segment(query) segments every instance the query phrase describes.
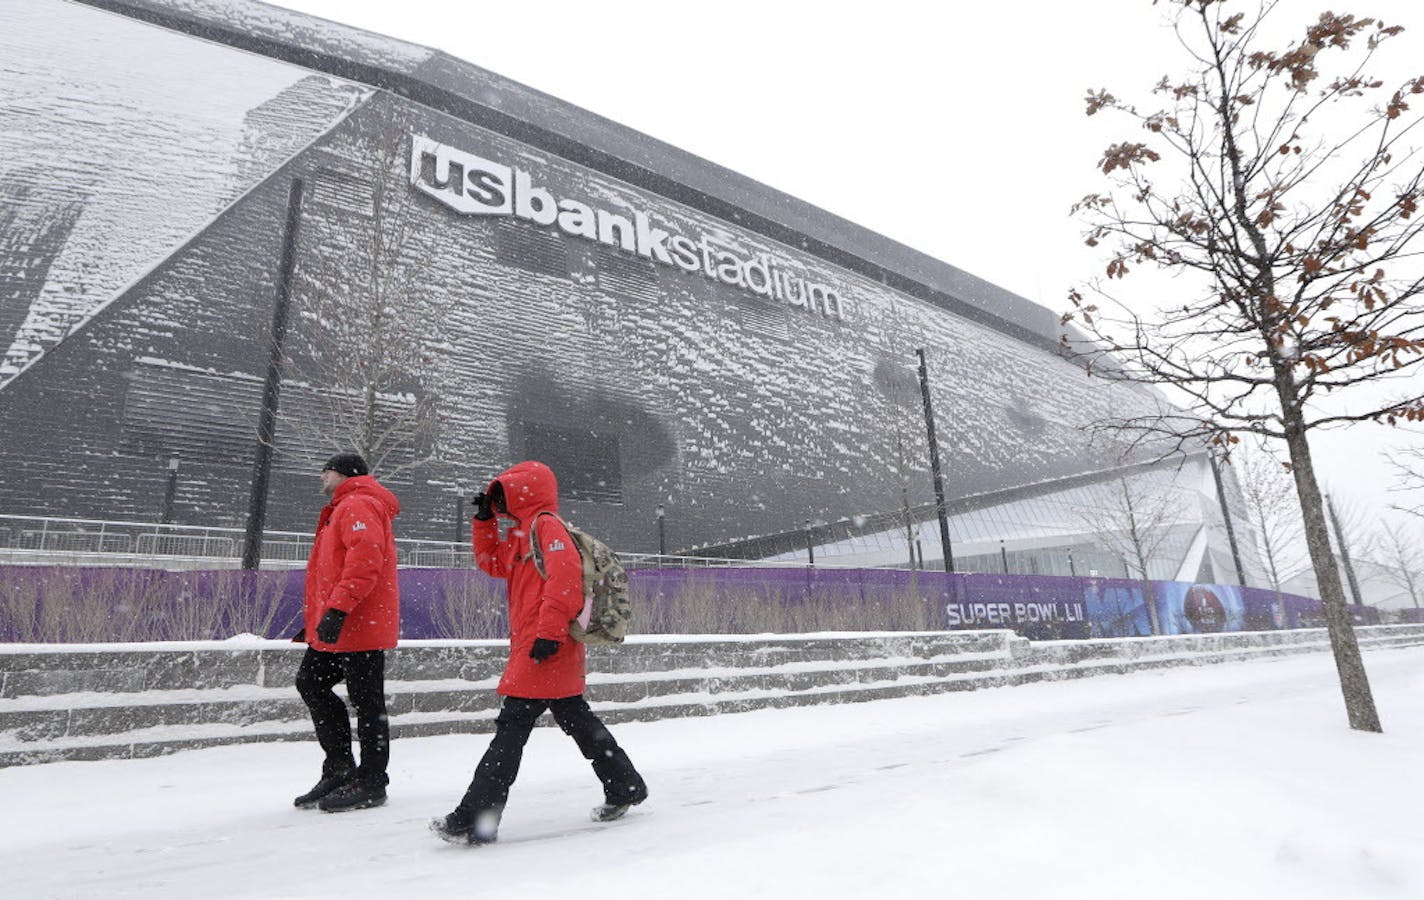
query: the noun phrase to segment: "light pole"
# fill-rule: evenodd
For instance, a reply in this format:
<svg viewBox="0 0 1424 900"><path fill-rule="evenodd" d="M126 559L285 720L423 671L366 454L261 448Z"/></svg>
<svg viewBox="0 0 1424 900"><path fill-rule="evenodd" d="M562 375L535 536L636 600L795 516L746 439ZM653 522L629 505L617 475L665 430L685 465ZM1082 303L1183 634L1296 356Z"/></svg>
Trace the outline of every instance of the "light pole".
<svg viewBox="0 0 1424 900"><path fill-rule="evenodd" d="M921 348L916 351L919 359L919 374L930 455L933 485L944 560L945 572L954 573L953 553L947 515L944 484L940 460L930 393L925 349Z"/></svg>
<svg viewBox="0 0 1424 900"><path fill-rule="evenodd" d="M1005 543L1002 538L1000 541L1001 560L1002 570L1003 574L1008 574L1009 570L1008 565Z"/></svg>
<svg viewBox="0 0 1424 900"><path fill-rule="evenodd" d="M160 515L160 520L163 525L172 523L180 463L179 458L176 454L171 456L168 463L166 487Z"/></svg>
<svg viewBox="0 0 1424 900"><path fill-rule="evenodd" d="M1341 529L1339 520L1335 512L1332 498L1327 494L1325 500L1329 521L1333 526L1337 543L1344 566L1355 604L1359 606L1363 606L1363 600L1353 566L1346 541L1345 535Z"/></svg>
<svg viewBox="0 0 1424 900"><path fill-rule="evenodd" d="M658 545L660 557L665 557L667 552L666 547L666 511L663 504L658 504L655 509L655 513L658 532Z"/></svg>
<svg viewBox="0 0 1424 900"><path fill-rule="evenodd" d="M271 468L285 355L285 344L288 328L291 288L296 258L304 185L301 178L293 178L289 190L289 199L277 279L267 366L258 421L256 450L249 498L241 567L245 570L259 569L266 521Z"/></svg>
<svg viewBox="0 0 1424 900"><path fill-rule="evenodd" d="M1221 510L1229 545L1238 577L1238 582L1242 587L1246 586L1246 580L1223 482L1214 451L1209 449L1208 456L1211 471L1213 475L1219 506Z"/></svg>
<svg viewBox="0 0 1424 900"><path fill-rule="evenodd" d="M808 555L808 566L814 567L815 563L814 550L814 543L812 531L812 523L810 519L804 521L804 527L806 535Z"/></svg>
<svg viewBox="0 0 1424 900"><path fill-rule="evenodd" d="M1067 559L1070 577L1076 577L1073 555L1071 548L1067 552Z"/></svg>

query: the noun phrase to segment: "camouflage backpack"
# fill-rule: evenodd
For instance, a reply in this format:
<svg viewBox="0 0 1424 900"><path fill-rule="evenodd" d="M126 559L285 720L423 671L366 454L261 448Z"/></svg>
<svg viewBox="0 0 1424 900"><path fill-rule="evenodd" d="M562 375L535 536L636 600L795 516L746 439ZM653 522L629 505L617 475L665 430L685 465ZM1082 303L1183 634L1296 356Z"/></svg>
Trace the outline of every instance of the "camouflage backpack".
<svg viewBox="0 0 1424 900"><path fill-rule="evenodd" d="M631 619L628 576L618 556L603 542L564 521L582 561L584 605L581 614L570 622L569 631L571 637L584 644L615 644L623 642ZM536 534L537 516L530 537L532 558L541 577L547 578L541 544Z"/></svg>

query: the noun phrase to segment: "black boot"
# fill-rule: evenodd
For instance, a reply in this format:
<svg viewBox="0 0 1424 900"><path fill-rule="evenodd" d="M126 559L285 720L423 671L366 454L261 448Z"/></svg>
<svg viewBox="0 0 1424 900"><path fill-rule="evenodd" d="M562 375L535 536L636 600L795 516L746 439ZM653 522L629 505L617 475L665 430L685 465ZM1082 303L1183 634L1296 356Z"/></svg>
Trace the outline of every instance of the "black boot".
<svg viewBox="0 0 1424 900"><path fill-rule="evenodd" d="M346 768L332 771L329 775L324 773L321 779L307 792L295 798L293 802L297 808L308 809L316 807L321 800L350 781L354 776L355 772L354 768Z"/></svg>
<svg viewBox="0 0 1424 900"><path fill-rule="evenodd" d="M596 822L609 822L623 817L631 807L643 802L649 797L646 785L640 777L632 787L606 791L605 802L593 808L590 814L591 819Z"/></svg>
<svg viewBox="0 0 1424 900"><path fill-rule="evenodd" d="M433 819L429 824L430 830L446 842L458 844L479 845L494 843L497 838L497 832L503 808L491 808L469 817L458 810L444 817Z"/></svg>
<svg viewBox="0 0 1424 900"><path fill-rule="evenodd" d="M382 785L358 778L348 782L325 796L317 804L322 811L330 813L377 807L384 805L387 799L386 788Z"/></svg>
<svg viewBox="0 0 1424 900"><path fill-rule="evenodd" d="M457 813L452 813L445 816L432 819L429 823L429 830L448 843L459 844L469 843L468 827Z"/></svg>

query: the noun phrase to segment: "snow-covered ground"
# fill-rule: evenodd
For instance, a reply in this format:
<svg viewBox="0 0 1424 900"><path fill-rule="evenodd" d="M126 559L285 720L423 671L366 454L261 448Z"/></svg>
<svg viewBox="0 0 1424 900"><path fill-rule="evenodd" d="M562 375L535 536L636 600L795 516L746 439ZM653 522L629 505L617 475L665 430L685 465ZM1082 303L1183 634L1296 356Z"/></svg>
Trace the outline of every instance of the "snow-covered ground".
<svg viewBox="0 0 1424 900"><path fill-rule="evenodd" d="M191 752L150 760L55 764L0 771L0 865L4 897L368 897L873 898L889 897L1424 898L1424 649L1373 651L1366 659L1387 733L1373 736L1348 730L1329 655L1119 676L904 700L623 725L614 731L647 776L653 797L622 822L596 826L586 819L600 792L570 741L552 727L535 732L496 846L449 847L425 831L426 821L455 804L487 736L400 739L393 748L391 800L385 808L338 815L292 809L289 799L313 782L319 761L315 743L251 745Z"/></svg>

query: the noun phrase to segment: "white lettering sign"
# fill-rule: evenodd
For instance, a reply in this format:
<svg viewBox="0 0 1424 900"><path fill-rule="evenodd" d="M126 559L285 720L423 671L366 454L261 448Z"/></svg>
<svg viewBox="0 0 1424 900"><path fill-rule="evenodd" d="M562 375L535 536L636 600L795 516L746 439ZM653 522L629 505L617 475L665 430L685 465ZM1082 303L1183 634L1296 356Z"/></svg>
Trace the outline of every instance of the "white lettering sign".
<svg viewBox="0 0 1424 900"><path fill-rule="evenodd" d="M951 627L975 625L1007 626L1026 623L1077 622L1086 621L1086 611L1082 603L1075 602L1063 603L1041 602L991 603L972 602L968 603L951 603L946 605L947 623Z"/></svg>
<svg viewBox="0 0 1424 900"><path fill-rule="evenodd" d="M512 199L514 195L511 168L441 144L421 135L413 135L410 178L417 189L464 214L509 215L513 210Z"/></svg>
<svg viewBox="0 0 1424 900"><path fill-rule="evenodd" d="M414 188L462 214L512 216L593 241L738 288L764 298L784 302L805 311L844 321L847 303L831 287L799 277L777 258L765 253L746 259L703 234L698 241L655 224L645 212L633 208L630 216L595 207L577 200L555 197L550 190L537 184L529 173L440 143L425 135L413 134L409 177Z"/></svg>

